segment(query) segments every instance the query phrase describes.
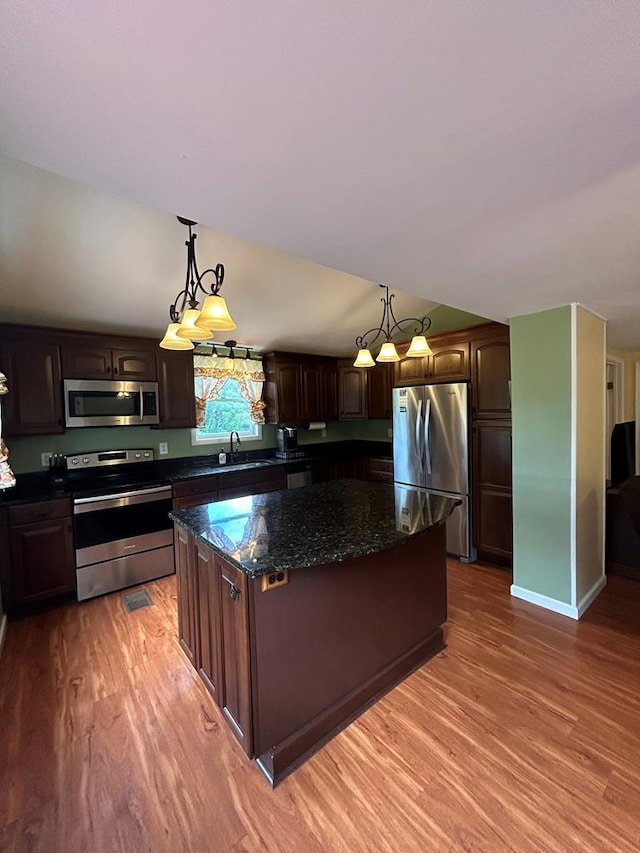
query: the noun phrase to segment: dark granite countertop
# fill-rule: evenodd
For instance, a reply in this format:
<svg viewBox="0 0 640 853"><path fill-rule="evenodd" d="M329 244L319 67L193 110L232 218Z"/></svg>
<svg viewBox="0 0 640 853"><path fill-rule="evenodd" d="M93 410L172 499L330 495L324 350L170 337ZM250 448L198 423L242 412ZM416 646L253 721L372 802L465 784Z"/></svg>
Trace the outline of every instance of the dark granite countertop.
<svg viewBox="0 0 640 853"><path fill-rule="evenodd" d="M405 542L409 536L424 534L432 528L444 524L458 501L411 488L349 480L339 480L296 489L225 500L170 513L172 519L253 578L280 569L295 569L337 562L378 552Z"/></svg>

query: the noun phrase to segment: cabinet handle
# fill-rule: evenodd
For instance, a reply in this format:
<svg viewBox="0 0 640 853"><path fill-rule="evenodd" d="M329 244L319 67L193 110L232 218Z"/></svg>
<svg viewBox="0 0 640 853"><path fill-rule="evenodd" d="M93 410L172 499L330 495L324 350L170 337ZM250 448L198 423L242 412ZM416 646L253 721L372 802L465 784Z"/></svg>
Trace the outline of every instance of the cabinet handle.
<svg viewBox="0 0 640 853"><path fill-rule="evenodd" d="M46 519L51 517L52 515L52 510L46 510L48 511L33 512L33 517L37 519Z"/></svg>
<svg viewBox="0 0 640 853"><path fill-rule="evenodd" d="M115 367L113 373L114 371L114 375L117 375L118 371L118 369L119 368Z"/></svg>
<svg viewBox="0 0 640 853"><path fill-rule="evenodd" d="M111 366L107 366L106 369L107 374L111 373Z"/></svg>
<svg viewBox="0 0 640 853"><path fill-rule="evenodd" d="M229 586L229 596L234 602L240 594L240 589L236 586L234 582L228 578L222 573L222 578Z"/></svg>

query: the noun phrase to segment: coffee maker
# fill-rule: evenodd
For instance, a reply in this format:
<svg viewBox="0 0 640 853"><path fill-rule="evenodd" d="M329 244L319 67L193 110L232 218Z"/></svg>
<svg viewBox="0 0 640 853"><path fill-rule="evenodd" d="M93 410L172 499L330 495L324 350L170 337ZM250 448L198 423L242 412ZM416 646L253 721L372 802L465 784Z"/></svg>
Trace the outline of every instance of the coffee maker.
<svg viewBox="0 0 640 853"><path fill-rule="evenodd" d="M296 427L282 426L278 426L276 430L278 450L281 453L287 453L293 451L297 451L298 445L298 431Z"/></svg>

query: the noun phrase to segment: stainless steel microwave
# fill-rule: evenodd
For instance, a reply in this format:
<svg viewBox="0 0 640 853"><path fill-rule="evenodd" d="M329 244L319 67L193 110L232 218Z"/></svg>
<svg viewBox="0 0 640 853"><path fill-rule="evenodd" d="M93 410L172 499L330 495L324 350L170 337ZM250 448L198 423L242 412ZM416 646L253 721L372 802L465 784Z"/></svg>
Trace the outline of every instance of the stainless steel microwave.
<svg viewBox="0 0 640 853"><path fill-rule="evenodd" d="M119 381L107 380L73 380L65 379L64 384L64 399L65 423L67 427L89 427L147 425L159 424L158 382Z"/></svg>

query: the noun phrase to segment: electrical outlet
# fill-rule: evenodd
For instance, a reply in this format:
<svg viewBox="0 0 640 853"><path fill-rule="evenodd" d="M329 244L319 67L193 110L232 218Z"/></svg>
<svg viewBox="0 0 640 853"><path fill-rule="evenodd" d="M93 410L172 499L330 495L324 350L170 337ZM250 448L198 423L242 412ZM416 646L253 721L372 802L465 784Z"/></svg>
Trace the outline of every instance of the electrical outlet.
<svg viewBox="0 0 640 853"><path fill-rule="evenodd" d="M388 428L388 437L391 438L393 437L393 430L392 428Z"/></svg>
<svg viewBox="0 0 640 853"><path fill-rule="evenodd" d="M42 452L41 455L41 466L46 468L49 467L49 462L51 455L52 457L52 452L48 451L46 452Z"/></svg>
<svg viewBox="0 0 640 853"><path fill-rule="evenodd" d="M262 577L261 587L263 592L282 586L288 583L288 569L280 569Z"/></svg>
<svg viewBox="0 0 640 853"><path fill-rule="evenodd" d="M321 432L321 437L324 438L327 436L327 432L326 428L323 428Z"/></svg>
<svg viewBox="0 0 640 853"><path fill-rule="evenodd" d="M160 442L159 445L159 454L162 455L168 455L169 452L168 447L168 443L166 442Z"/></svg>

